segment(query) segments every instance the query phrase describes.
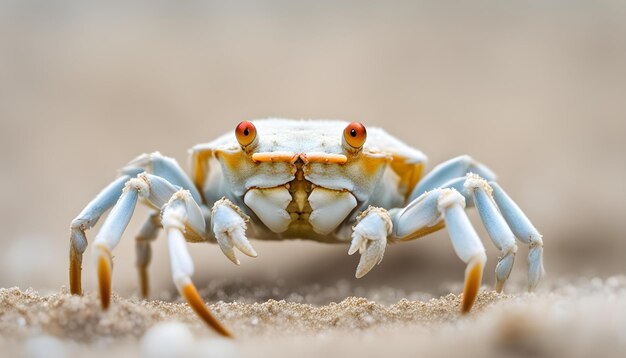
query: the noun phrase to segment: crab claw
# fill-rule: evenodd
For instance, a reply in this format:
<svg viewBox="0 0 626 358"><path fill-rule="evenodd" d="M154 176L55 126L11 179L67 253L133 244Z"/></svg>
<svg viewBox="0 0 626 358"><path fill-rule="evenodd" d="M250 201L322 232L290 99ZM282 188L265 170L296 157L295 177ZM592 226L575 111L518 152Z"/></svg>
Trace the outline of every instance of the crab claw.
<svg viewBox="0 0 626 358"><path fill-rule="evenodd" d="M357 224L354 228L352 236L352 242L348 254L352 255L359 250L361 257L356 272L355 277L360 278L367 274L374 266L382 261L387 243L387 237L391 232L392 225L391 220L387 211L381 208L370 207L357 218Z"/></svg>
<svg viewBox="0 0 626 358"><path fill-rule="evenodd" d="M240 209L227 199L225 197L214 204L212 211L212 230L217 241L223 253L235 264L239 266L240 262L235 254L235 247L248 256L255 257L258 255L245 235L247 227L246 223L249 219Z"/></svg>

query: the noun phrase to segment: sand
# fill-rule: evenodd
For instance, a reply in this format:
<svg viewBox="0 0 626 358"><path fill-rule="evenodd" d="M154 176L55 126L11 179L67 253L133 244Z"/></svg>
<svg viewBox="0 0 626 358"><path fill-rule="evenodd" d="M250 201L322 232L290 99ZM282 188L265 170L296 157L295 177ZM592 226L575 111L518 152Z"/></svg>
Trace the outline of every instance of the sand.
<svg viewBox="0 0 626 358"><path fill-rule="evenodd" d="M213 311L237 336L233 342L224 342L202 324L185 304L179 301L144 300L114 296L110 311L102 312L96 295L88 292L84 297L71 296L65 291L46 294L16 288L0 289L0 326L2 354L6 356L59 356L87 353L91 356L140 356L142 351L140 343L152 345L166 344L171 349L187 335L196 349L217 349L212 356L273 357L359 356L376 357L389 354L395 356L448 356L461 353L466 356L623 356L626 351L626 276L604 278L580 279L546 284L535 294L525 294L518 286L509 289L517 293L498 294L484 286L470 315L459 315L459 296L453 294L421 300L414 297L428 297L428 293L413 293L392 303L398 292L388 288L360 293L369 298L352 296L338 300L337 294L360 292L342 282L330 287L273 288L242 282L205 288L203 292ZM155 333L152 338L142 338L146 333L172 321L181 322L179 326L167 326L162 333ZM268 295L283 299L267 299ZM171 333L181 329L189 332ZM155 338L166 333L166 338Z"/></svg>

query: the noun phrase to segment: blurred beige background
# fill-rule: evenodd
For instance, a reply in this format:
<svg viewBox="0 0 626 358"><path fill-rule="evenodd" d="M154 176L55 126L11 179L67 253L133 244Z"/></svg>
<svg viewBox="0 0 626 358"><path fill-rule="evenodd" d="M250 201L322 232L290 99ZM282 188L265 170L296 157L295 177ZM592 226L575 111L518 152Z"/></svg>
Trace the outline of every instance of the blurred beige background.
<svg viewBox="0 0 626 358"><path fill-rule="evenodd" d="M377 2L289 1L252 2L196 1L107 2L96 5L81 1L41 1L0 1L0 287L17 286L56 290L67 283L68 226L71 220L100 189L115 177L116 170L139 153L157 150L174 157L186 167L186 149L232 129L240 120L275 116L291 118L334 118L360 121L370 126L380 126L429 155L430 166L465 152L485 162L499 174L502 186L514 197L544 235L548 281L565 276L623 274L626 270L626 143L626 7L622 1L513 1L508 2L396 1ZM292 284L332 283L341 278L357 286L385 285L409 291L419 289L435 293L447 282L460 282L464 268L454 254L444 231L419 241L390 246L382 263L362 280L353 279L358 257L348 257L346 247L303 242L272 243L252 242L261 257L243 260L240 268L229 263L216 246L196 244L192 248L198 283L239 278L260 282L279 280ZM133 237L147 212L140 209L115 253L114 288L125 295L136 292ZM169 263L161 236L151 268L153 286L158 290L171 289ZM490 252L486 283L491 284L497 255L474 211L471 215ZM512 280L523 283L526 267L526 248L520 249ZM89 250L85 257L84 284L89 291L96 287Z"/></svg>

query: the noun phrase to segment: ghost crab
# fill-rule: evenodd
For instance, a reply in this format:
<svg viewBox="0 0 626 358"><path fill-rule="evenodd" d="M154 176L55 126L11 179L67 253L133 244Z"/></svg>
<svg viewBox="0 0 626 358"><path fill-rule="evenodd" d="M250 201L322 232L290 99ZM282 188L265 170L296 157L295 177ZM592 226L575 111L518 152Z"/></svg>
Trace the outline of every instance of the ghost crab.
<svg viewBox="0 0 626 358"><path fill-rule="evenodd" d="M541 236L521 210L494 181L493 172L468 156L460 156L438 165L427 176L421 176L426 157L418 150L410 147L378 128L367 130L359 122L275 120L242 121L235 130L207 144L197 145L191 149L191 177L187 176L175 160L156 153L140 155L121 170L121 175L98 194L71 223L70 266L71 293L81 294L81 259L87 245L85 233L108 209L113 208L94 240L93 254L97 269L101 302L104 309L109 307L113 250L119 242L139 199L154 210L136 237L137 261L143 296L148 294L147 268L151 255L150 242L155 239L160 228L164 228L167 234L173 279L179 291L198 315L221 334L229 336L230 332L213 317L192 283L193 266L185 242L216 242L227 258L239 265L234 248L251 257L257 256L247 236L263 240L306 239L331 243L350 243L348 254L361 253L355 277L362 277L382 260L388 241L410 241L446 227L454 249L459 258L467 264L461 312L469 312L479 289L486 260L485 250L464 210L466 206L475 206L492 241L501 252L496 268L496 290L501 291L511 271L517 249L516 239L530 247L528 281L530 291L537 285L543 273Z"/></svg>

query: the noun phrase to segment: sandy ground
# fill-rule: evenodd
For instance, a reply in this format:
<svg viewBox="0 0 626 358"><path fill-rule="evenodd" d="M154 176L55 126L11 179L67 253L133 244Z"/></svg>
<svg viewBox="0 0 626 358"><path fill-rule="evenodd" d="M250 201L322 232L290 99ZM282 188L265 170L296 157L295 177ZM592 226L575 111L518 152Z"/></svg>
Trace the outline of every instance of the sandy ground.
<svg viewBox="0 0 626 358"><path fill-rule="evenodd" d="M185 346L246 357L391 356L626 356L626 278L610 276L626 273L626 160L626 101L626 3L612 0L475 2L444 0L364 2L360 1L191 1L97 2L61 0L57 1L0 1L0 189L0 356L106 356L139 356L142 342L162 353ZM525 246L512 275L518 277L502 296L484 291L470 316L458 315L459 280L465 265L455 256L445 230L417 242L389 246L382 264L361 280L352 279L359 257L348 257L346 248L307 242L252 242L260 256L235 268L215 245L192 245L197 281L217 315L238 335L234 342L218 341L173 294L164 236L155 242L151 275L155 298L146 302L133 297L136 287L134 236L149 212L139 207L115 253L114 289L119 293L108 313L98 307L94 267L88 253L84 262L85 298L69 296L59 288L67 284L68 224L113 177L118 169L138 154L158 150L187 167L186 149L232 130L240 120L277 116L290 118L338 118L380 127L430 156L428 168L460 154L469 154L498 172L499 181L544 235L547 278L534 297L523 291ZM497 253L475 211L469 214L488 251L484 283L492 282ZM186 327L158 325L175 319ZM87 234L91 244L98 226ZM300 288L292 282L312 284Z"/></svg>
<svg viewBox="0 0 626 358"><path fill-rule="evenodd" d="M6 356L64 356L83 352L93 356L137 356L148 352L151 346L158 352L178 349L177 342L204 356L281 357L337 356L344 355L370 357L391 354L395 356L448 356L462 352L466 356L622 356L626 351L626 276L604 278L582 279L546 284L535 294L522 293L521 287L510 287L509 291L518 293L499 294L484 287L471 314L463 316L458 313L460 298L453 294L427 299L428 294L414 293L399 299L395 290L386 288L361 293L364 297L337 298L341 294L359 292L343 282L327 287L312 286L295 288L259 286L243 282L206 288L204 293L216 315L237 334L233 342L221 340L198 321L187 305L179 301L145 300L115 296L109 312L102 312L95 294L78 297L62 292L46 294L16 288L0 289L0 325L2 353ZM172 321L182 322L178 327L167 324ZM147 339L146 332L153 332Z"/></svg>

